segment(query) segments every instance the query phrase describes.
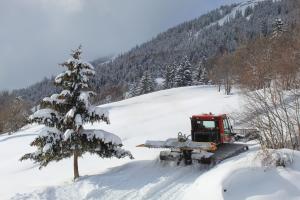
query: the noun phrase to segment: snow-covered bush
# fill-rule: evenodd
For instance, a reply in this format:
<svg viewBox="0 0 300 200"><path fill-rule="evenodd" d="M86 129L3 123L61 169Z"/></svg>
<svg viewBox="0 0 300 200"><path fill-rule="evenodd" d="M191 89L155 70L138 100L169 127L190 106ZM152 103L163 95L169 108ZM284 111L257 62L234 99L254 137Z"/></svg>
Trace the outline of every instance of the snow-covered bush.
<svg viewBox="0 0 300 200"><path fill-rule="evenodd" d="M74 179L79 178L78 163L78 158L87 152L98 155L103 158L108 158L113 157L122 158L127 156L133 158L130 152L121 149L122 143L120 137L102 130L87 130L82 126L86 123L90 123L102 121L109 123L108 110L90 105L90 99L95 93L87 90L90 86L90 77L95 75L94 67L89 63L85 62L80 59L81 51L80 47L71 53L72 57L63 63L62 66L68 69L55 78L55 84L63 89L59 94L54 94L49 97L44 98L40 105L40 109L30 116L29 120L46 126L30 145L37 148L36 152L25 154L20 160L32 159L41 166L40 168L47 166L51 161L59 161L73 156L74 160Z"/></svg>
<svg viewBox="0 0 300 200"><path fill-rule="evenodd" d="M260 159L258 160L260 161L262 166L269 168L270 167L285 167L290 166L293 162L293 154L291 151L291 150L284 149L278 150L262 148L262 150L258 152L256 159Z"/></svg>

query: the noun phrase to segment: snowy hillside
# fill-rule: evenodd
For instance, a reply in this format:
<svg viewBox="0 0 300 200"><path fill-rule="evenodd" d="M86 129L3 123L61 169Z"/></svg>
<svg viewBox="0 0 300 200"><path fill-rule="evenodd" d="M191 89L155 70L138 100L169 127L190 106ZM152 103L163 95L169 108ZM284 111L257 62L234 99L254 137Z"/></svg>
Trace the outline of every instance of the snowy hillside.
<svg viewBox="0 0 300 200"><path fill-rule="evenodd" d="M294 21L295 17L293 13L297 12L294 6L289 5L287 1L242 0L238 0L239 4L225 5L200 16L194 20L188 21L173 27L159 34L149 41L139 45L131 50L113 58L110 62L103 62L104 59L95 60L92 64L94 65L97 72L94 82L95 91L98 95L97 102L107 102L106 96L110 95L113 102L122 99L127 90L127 86L138 83L142 76L142 71L149 70L154 78L161 78L166 66L175 62L180 62L183 57L187 55L193 66L198 65L204 58L213 59L215 55L222 54L221 50L224 48L231 52L243 45L246 41L250 41L262 34L267 35L271 34L274 20L278 17L282 18L285 23L290 24ZM52 84L52 80L46 79L28 88L14 91L15 96L21 96L25 99L31 102L38 102L44 97L52 94L57 91ZM203 63L205 68L211 69L211 65ZM223 1L227 3L234 1ZM116 88L116 85L123 86Z"/></svg>
<svg viewBox="0 0 300 200"><path fill-rule="evenodd" d="M262 168L258 158L256 159L257 145L252 145L249 152L227 160L210 170L196 166L176 166L164 165L157 160L159 150L138 148L135 146L149 139L164 139L176 136L179 131L189 134L190 130L190 124L189 117L194 114L209 112L218 113L230 113L239 111L242 105L241 98L238 94L228 96L218 93L216 88L212 86L194 86L167 90L149 94L102 106L109 108L111 125L101 124L87 125L87 128L91 127L98 128L113 132L121 137L125 148L131 151L136 160L99 159L99 157L87 155L80 159L79 164L81 179L72 183L72 160L68 159L58 163L51 163L48 167L41 170L30 161L22 162L17 161L23 154L31 151L30 143L43 127L39 126L28 126L16 134L0 136L0 199L127 199L200 199L253 199L300 199L300 153L294 152L295 165L287 168L272 168L268 169Z"/></svg>
<svg viewBox="0 0 300 200"><path fill-rule="evenodd" d="M234 8L233 8L231 12L221 19L216 22L217 23L221 26L225 25L223 24L225 23L230 21L230 20L235 18L237 13L240 12L241 12L242 15L245 15L245 10L250 7L252 8L260 2L266 0L249 0L242 2L239 4Z"/></svg>
<svg viewBox="0 0 300 200"><path fill-rule="evenodd" d="M245 11L250 8L253 9L259 2L266 1L264 0L244 0L237 4L230 12L220 19L219 19L216 21L212 22L195 33L194 34L194 35L196 38L204 31L209 28L218 24L220 26L224 26L225 23L229 23L231 21L236 18L238 13L243 14L241 15L245 16ZM251 15L247 15L246 18L248 20L250 19ZM219 11L222 13L222 10Z"/></svg>

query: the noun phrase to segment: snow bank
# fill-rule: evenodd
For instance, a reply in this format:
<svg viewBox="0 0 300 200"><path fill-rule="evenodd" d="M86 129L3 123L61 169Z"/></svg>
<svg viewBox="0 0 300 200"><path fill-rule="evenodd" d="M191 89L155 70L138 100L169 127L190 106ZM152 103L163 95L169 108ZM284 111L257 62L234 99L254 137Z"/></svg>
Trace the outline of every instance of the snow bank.
<svg viewBox="0 0 300 200"><path fill-rule="evenodd" d="M271 166L265 166L262 157L260 157L257 150L257 145L249 152L227 160L209 171L198 178L186 192L183 199L194 199L197 194L201 194L201 198L205 199L216 200L224 199L227 200L239 200L243 199L260 200L265 200L300 199L300 189L299 180L300 176L299 172L300 166L300 152L288 150L277 151L278 154L285 154L294 157L294 163L286 168Z"/></svg>

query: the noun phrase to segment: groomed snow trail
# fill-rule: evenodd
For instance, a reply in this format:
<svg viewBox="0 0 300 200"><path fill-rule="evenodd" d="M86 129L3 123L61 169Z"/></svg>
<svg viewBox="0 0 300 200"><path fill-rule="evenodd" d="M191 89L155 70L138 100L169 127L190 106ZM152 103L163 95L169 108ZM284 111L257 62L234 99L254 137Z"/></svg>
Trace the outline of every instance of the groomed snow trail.
<svg viewBox="0 0 300 200"><path fill-rule="evenodd" d="M31 194L19 194L13 199L75 199L101 199L108 200L121 199L125 200L138 199L182 199L186 189L195 181L200 174L204 172L199 169L192 166L188 167L174 166L167 165L165 166L157 161L135 161L120 167L116 167L109 170L103 174L83 177L78 181L76 183L63 186L53 187Z"/></svg>

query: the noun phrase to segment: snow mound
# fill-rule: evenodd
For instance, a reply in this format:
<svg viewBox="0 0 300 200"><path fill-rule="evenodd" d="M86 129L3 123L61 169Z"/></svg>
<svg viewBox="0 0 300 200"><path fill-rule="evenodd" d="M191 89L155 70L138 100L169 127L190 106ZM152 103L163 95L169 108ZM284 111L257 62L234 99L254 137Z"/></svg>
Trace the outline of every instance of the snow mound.
<svg viewBox="0 0 300 200"><path fill-rule="evenodd" d="M223 189L227 192L223 192L224 199L230 199L234 200L245 199L270 200L291 199L300 199L300 189L299 180L300 176L299 172L300 162L300 152L294 152L290 150L282 150L276 152L276 155L286 156L286 155L290 156L294 159L294 163L290 166L286 168L280 167L273 167L267 168L260 166L262 160L260 158L257 162L257 166L241 168L235 171L223 181Z"/></svg>

